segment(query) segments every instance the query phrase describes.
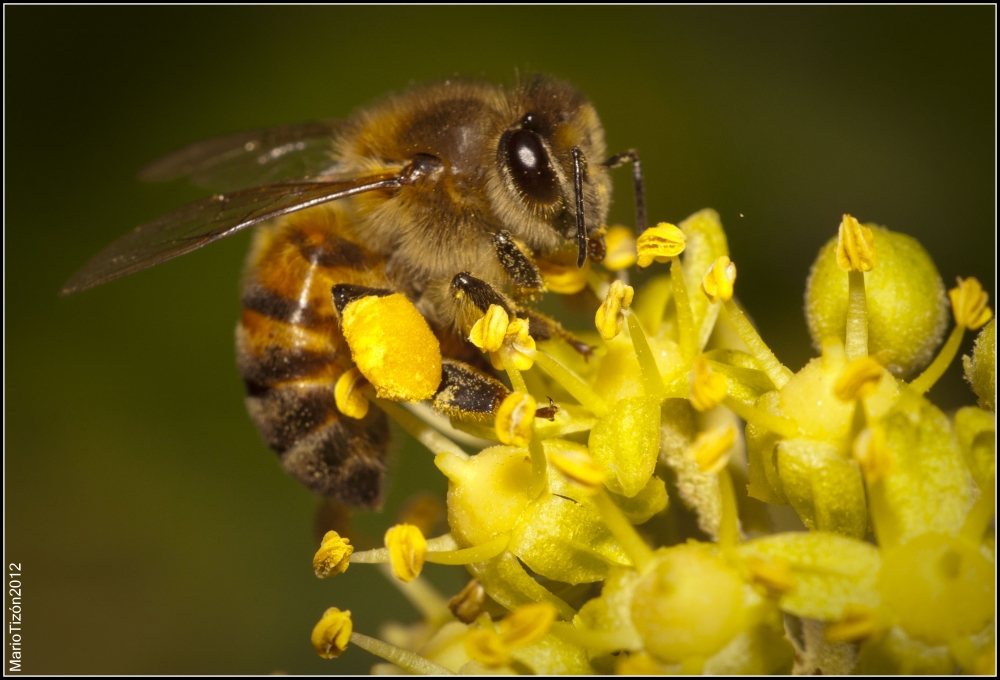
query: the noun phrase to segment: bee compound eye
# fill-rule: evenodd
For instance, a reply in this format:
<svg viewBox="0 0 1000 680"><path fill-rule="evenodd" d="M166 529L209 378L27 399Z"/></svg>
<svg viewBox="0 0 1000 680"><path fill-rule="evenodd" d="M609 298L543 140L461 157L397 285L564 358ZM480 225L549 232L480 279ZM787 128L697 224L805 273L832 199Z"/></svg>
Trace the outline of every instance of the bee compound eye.
<svg viewBox="0 0 1000 680"><path fill-rule="evenodd" d="M537 202L549 204L555 202L559 195L557 179L542 141L538 134L529 130L519 129L507 133L503 142L506 159L506 163L516 187L529 198Z"/></svg>

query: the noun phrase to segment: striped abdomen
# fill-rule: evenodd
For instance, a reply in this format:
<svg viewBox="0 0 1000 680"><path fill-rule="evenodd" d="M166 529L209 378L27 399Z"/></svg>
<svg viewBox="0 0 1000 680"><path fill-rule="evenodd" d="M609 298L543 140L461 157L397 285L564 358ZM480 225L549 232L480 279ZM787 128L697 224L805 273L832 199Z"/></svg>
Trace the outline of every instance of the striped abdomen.
<svg viewBox="0 0 1000 680"><path fill-rule="evenodd" d="M333 285L343 283L385 288L384 259L359 245L340 204L333 203L289 215L259 229L247 261L242 297L243 313L236 334L239 370L247 388L247 407L266 443L279 454L283 467L316 492L359 506L372 507L380 504L388 437L386 415L373 408L363 420L355 420L341 415L335 406L334 387L339 376L351 366L351 354L341 333L330 295Z"/></svg>

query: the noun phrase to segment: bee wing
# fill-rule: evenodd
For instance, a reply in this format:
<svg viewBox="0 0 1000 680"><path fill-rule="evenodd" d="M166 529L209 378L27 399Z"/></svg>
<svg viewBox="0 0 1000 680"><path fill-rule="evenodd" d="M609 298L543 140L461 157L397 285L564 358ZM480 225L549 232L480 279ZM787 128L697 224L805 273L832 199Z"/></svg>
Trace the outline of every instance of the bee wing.
<svg viewBox="0 0 1000 680"><path fill-rule="evenodd" d="M142 225L104 249L70 279L62 289L61 296L77 292L141 270L189 252L249 227L285 214L367 191L393 188L400 185L400 174L388 173L349 179L333 178L328 181L281 183L251 188L224 195L217 195L185 206Z"/></svg>
<svg viewBox="0 0 1000 680"><path fill-rule="evenodd" d="M189 177L195 185L221 192L234 191L244 187L328 174L335 162L332 157L335 139L343 124L338 121L329 120L282 126L217 138L196 143L169 154L145 166L140 172L140 178L149 182Z"/></svg>

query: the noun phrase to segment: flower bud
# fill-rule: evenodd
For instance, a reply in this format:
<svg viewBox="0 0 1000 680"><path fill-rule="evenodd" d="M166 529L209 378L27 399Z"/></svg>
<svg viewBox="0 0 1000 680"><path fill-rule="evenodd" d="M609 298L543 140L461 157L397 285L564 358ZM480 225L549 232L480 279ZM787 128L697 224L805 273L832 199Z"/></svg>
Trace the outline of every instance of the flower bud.
<svg viewBox="0 0 1000 680"><path fill-rule="evenodd" d="M992 320L977 336L971 357L963 356L963 363L965 376L977 396L981 407L996 412L996 321Z"/></svg>
<svg viewBox="0 0 1000 680"><path fill-rule="evenodd" d="M867 304L868 334L868 353L897 377L904 377L921 369L930 361L946 329L948 318L943 284L931 258L914 238L872 226L873 246L879 264L864 275ZM824 339L830 337L845 339L848 304L848 277L837 262L837 239L833 238L823 247L813 265L807 285L806 312L809 330L816 348L820 348Z"/></svg>

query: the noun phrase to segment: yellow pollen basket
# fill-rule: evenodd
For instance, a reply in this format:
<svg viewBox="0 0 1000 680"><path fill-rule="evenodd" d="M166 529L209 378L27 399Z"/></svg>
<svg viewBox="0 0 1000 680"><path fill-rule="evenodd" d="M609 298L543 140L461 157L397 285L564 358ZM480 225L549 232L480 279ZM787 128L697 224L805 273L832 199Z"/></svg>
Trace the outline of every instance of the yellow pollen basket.
<svg viewBox="0 0 1000 680"><path fill-rule="evenodd" d="M341 315L341 328L359 371L374 387L379 398L411 402L428 399L435 394L442 378L442 357L439 342L424 318L407 298L399 293L387 296L367 296L354 301L345 307Z"/></svg>

